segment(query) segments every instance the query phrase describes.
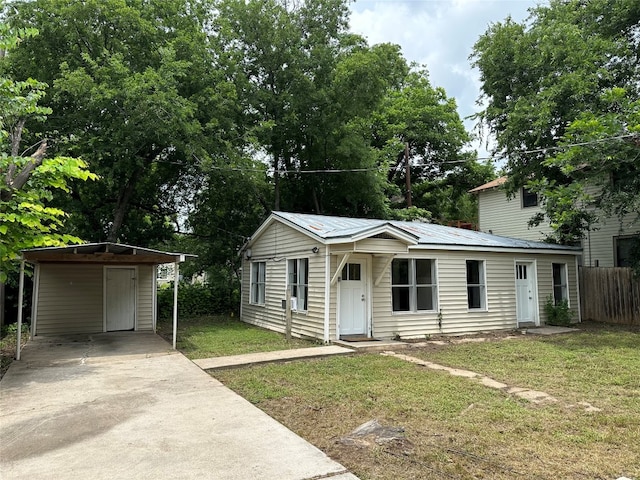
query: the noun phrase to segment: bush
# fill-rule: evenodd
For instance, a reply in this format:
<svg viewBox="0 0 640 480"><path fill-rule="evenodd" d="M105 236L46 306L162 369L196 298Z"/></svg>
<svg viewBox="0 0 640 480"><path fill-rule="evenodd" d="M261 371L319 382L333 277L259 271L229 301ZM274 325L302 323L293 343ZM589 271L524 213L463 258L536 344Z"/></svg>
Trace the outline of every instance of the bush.
<svg viewBox="0 0 640 480"><path fill-rule="evenodd" d="M180 282L178 289L178 312L180 317L185 318L207 315L228 313L237 311L239 304L239 292L232 285L219 283L215 284L192 284ZM158 304L158 319L168 319L173 317L173 283L158 290L157 300Z"/></svg>
<svg viewBox="0 0 640 480"><path fill-rule="evenodd" d="M547 298L544 309L547 316L546 325L563 326L567 326L571 324L573 316L573 312L569 307L568 301L564 300L556 305L550 294Z"/></svg>

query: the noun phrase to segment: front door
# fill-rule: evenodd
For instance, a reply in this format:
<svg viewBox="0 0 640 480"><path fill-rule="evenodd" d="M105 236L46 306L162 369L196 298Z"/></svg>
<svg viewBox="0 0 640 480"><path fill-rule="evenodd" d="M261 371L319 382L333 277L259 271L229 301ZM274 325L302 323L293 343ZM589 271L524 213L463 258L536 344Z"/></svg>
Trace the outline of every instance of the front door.
<svg viewBox="0 0 640 480"><path fill-rule="evenodd" d="M106 331L134 330L135 326L135 304L136 300L135 291L135 268L106 268L106 300L105 304L106 310L105 314L106 318Z"/></svg>
<svg viewBox="0 0 640 480"><path fill-rule="evenodd" d="M534 263L517 262L515 267L516 285L516 300L517 320L518 324L523 323L533 323L537 324L537 318L535 304L535 280Z"/></svg>
<svg viewBox="0 0 640 480"><path fill-rule="evenodd" d="M339 302L340 326L340 336L357 335L366 335L366 311L365 278L364 273L365 261L354 261L348 263L344 266L340 280L340 298Z"/></svg>

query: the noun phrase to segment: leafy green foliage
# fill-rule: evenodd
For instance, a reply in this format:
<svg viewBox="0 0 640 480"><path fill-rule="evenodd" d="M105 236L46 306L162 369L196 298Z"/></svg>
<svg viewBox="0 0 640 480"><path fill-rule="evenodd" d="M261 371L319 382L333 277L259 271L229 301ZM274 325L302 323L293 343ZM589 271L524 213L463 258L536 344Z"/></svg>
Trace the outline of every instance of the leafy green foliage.
<svg viewBox="0 0 640 480"><path fill-rule="evenodd" d="M47 141L42 137L35 146L26 150L28 156L22 156L20 149L23 133L34 122L43 122L51 112L49 108L41 106L45 85L30 78L24 81L17 81L5 75L0 77L0 155L0 172L4 173L0 186L0 282L5 282L8 272L15 270L17 258L21 249L37 247L55 246L73 242L80 242L79 238L65 233L63 227L67 215L65 211L52 205L55 191L69 193L69 182L76 181L96 180L97 176L89 171L85 162L81 159L61 156L46 159ZM5 24L1 24L2 43L1 47L16 46L18 37ZM36 35L33 29L19 31L24 35Z"/></svg>
<svg viewBox="0 0 640 480"><path fill-rule="evenodd" d="M592 210L596 206L603 216L633 214L632 224L638 225L637 213L640 194L637 172L640 167L640 144L638 140L638 105L640 65L637 54L640 47L640 4L634 0L552 0L549 4L532 9L529 21L520 25L509 18L491 26L475 45L472 62L481 71L482 99L487 106L477 117L497 138L497 151L508 158L509 190L512 194L527 184L544 196L546 215L556 232L551 240L566 243L574 243L582 237L584 231L597 227L599 213ZM624 188L613 188L611 177L626 178Z"/></svg>
<svg viewBox="0 0 640 480"><path fill-rule="evenodd" d="M221 281L215 281L209 284L192 284L184 282L180 283L178 289L178 295L179 317L184 318L191 318L206 315L212 315L232 312L236 311L239 304L239 285L225 283ZM157 294L158 306L158 318L163 319L173 318L173 300L174 296L173 283L159 289Z"/></svg>
<svg viewBox="0 0 640 480"><path fill-rule="evenodd" d="M554 301L550 294L547 298L544 306L544 310L547 318L545 323L548 325L561 326L568 326L572 323L573 317L573 312L570 308L567 300L564 300L559 303L554 302Z"/></svg>

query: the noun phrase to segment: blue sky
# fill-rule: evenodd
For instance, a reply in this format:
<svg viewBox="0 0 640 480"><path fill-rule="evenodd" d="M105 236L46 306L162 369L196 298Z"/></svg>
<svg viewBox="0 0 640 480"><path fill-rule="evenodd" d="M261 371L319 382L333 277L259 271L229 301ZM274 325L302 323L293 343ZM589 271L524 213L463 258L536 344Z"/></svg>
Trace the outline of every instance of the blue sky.
<svg viewBox="0 0 640 480"><path fill-rule="evenodd" d="M528 18L528 9L544 2L528 0L356 0L351 6L351 30L366 37L370 44L389 42L401 45L406 60L426 65L433 86L444 87L448 96L456 99L460 115L464 118L476 112L480 108L475 104L479 94L479 73L471 67L468 58L476 41L487 29L490 24L501 21L509 15L518 22ZM487 155L484 144L477 141L473 146L482 157ZM465 119L467 130L471 130L476 122Z"/></svg>

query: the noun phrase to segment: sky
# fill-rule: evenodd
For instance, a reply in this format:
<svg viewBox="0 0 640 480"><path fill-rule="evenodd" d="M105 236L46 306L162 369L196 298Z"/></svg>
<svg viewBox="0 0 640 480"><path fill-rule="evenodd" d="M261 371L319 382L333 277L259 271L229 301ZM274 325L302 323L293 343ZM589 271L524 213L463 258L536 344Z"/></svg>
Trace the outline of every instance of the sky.
<svg viewBox="0 0 640 480"><path fill-rule="evenodd" d="M521 22L529 16L527 9L545 1L525 0L356 0L351 6L351 31L363 35L371 45L386 42L400 45L406 59L426 66L432 86L444 88L448 96L456 99L460 116L464 119L479 110L476 101L480 93L479 71L472 69L468 58L477 39L486 31L490 24L502 21L509 15L516 21ZM480 157L488 157L486 141L477 140L473 145ZM465 125L468 131L472 131L476 122L467 118Z"/></svg>

